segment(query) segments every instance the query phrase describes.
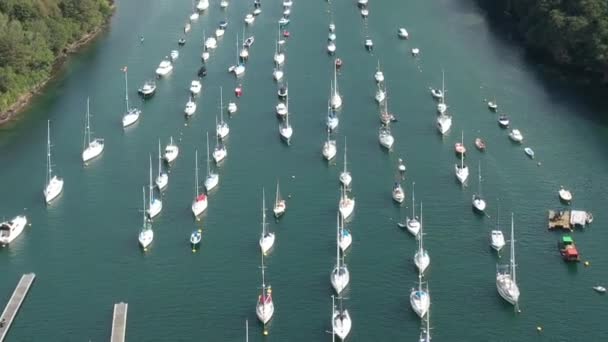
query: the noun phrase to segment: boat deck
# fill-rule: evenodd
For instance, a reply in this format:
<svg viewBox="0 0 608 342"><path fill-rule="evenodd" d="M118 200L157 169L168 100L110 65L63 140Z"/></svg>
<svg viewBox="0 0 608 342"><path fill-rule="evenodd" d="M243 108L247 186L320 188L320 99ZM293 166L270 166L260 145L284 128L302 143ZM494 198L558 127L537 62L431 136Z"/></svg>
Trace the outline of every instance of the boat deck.
<svg viewBox="0 0 608 342"><path fill-rule="evenodd" d="M127 314L128 304L123 302L121 302L114 305L114 308L112 325L111 342L125 342L126 326Z"/></svg>
<svg viewBox="0 0 608 342"><path fill-rule="evenodd" d="M570 223L570 211L560 211L548 210L548 229L553 230L557 229L572 230L572 227Z"/></svg>
<svg viewBox="0 0 608 342"><path fill-rule="evenodd" d="M35 278L35 273L29 273L22 276L0 317L0 342L4 340L8 331L24 300L27 295L32 284Z"/></svg>

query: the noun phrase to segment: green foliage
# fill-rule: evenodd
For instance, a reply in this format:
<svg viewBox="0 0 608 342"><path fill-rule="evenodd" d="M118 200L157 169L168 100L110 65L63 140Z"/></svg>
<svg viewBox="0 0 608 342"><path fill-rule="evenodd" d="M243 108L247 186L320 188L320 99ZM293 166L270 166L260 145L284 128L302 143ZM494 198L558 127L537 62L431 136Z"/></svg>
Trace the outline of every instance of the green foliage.
<svg viewBox="0 0 608 342"><path fill-rule="evenodd" d="M603 74L608 74L608 1L604 0L477 0L481 5L489 10L492 14L511 17L514 21L516 29L523 38L526 44L534 50L551 57L557 64Z"/></svg>
<svg viewBox="0 0 608 342"><path fill-rule="evenodd" d="M0 0L0 112L4 111L14 103L22 94L27 93L30 89L49 77L54 63L60 54L72 44L100 26L111 16L111 0Z"/></svg>

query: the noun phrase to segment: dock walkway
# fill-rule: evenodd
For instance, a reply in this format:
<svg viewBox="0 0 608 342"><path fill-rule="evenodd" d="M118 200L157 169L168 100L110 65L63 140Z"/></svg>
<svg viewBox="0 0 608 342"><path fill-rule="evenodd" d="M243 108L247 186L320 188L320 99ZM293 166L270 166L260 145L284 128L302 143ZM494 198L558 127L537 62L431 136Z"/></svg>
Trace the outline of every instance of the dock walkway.
<svg viewBox="0 0 608 342"><path fill-rule="evenodd" d="M29 291L30 288L35 278L35 273L29 273L22 276L0 317L0 342L4 340L10 328L12 323Z"/></svg>
<svg viewBox="0 0 608 342"><path fill-rule="evenodd" d="M114 308L112 325L111 342L125 342L126 326L127 314L128 304L123 302L114 305Z"/></svg>

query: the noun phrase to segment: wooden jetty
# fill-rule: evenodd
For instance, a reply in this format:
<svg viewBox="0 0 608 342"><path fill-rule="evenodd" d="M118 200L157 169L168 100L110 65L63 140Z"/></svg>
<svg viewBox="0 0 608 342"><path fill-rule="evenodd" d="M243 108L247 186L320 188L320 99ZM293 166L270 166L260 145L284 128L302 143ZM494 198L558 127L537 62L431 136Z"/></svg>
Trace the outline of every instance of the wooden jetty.
<svg viewBox="0 0 608 342"><path fill-rule="evenodd" d="M126 326L127 314L128 304L123 302L114 304L113 318L112 325L111 342L125 342Z"/></svg>
<svg viewBox="0 0 608 342"><path fill-rule="evenodd" d="M0 317L0 342L4 340L8 331L24 300L27 295L32 284L35 278L35 273L30 273L22 275L22 276Z"/></svg>

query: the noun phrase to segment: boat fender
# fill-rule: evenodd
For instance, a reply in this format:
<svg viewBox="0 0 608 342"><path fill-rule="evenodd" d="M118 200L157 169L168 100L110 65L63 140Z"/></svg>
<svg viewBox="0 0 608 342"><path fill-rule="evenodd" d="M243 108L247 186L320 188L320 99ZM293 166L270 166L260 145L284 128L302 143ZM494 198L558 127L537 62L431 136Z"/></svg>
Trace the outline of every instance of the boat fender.
<svg viewBox="0 0 608 342"><path fill-rule="evenodd" d="M584 264L585 267L589 267L590 266L590 262L589 261L585 261Z"/></svg>

